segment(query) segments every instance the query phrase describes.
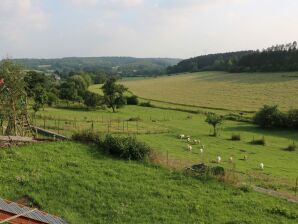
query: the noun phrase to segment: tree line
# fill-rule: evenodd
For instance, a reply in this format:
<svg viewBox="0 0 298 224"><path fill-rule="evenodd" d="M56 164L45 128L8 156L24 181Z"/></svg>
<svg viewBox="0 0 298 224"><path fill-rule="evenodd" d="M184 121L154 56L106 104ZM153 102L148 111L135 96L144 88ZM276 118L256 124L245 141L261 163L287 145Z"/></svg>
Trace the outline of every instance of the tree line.
<svg viewBox="0 0 298 224"><path fill-rule="evenodd" d="M136 96L125 96L124 94L127 89L122 85L117 83L119 77L113 76L103 76L101 80L99 80L91 74L80 72L71 74L71 76L64 80L57 80L54 75L46 75L43 73L35 71L27 71L21 66L8 59L4 59L0 64L0 97L3 101L12 102L7 97L12 96L12 93L18 92L20 94L16 96L13 105L32 103L32 108L35 113L47 106L52 106L60 101L65 101L68 105L70 102L84 104L87 108L106 107L111 108L115 112L119 108L127 104L138 104L138 100ZM103 94L97 94L89 91L88 87L96 81L101 81ZM2 111L11 106L5 107L4 105L0 105L0 116Z"/></svg>
<svg viewBox="0 0 298 224"><path fill-rule="evenodd" d="M295 41L292 43L277 45L272 46L266 49L253 51L243 51L226 53L205 55L181 61L176 65L167 67L167 73L170 74L186 72L213 71L241 72L263 72L298 71L298 55L297 42Z"/></svg>

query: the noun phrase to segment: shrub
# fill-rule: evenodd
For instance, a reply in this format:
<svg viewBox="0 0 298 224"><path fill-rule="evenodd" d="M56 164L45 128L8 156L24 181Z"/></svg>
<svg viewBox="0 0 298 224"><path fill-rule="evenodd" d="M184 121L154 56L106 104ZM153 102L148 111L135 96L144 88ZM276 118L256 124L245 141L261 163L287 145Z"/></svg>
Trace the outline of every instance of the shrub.
<svg viewBox="0 0 298 224"><path fill-rule="evenodd" d="M270 128L285 127L287 122L287 118L286 114L285 114L280 111L279 112L278 106L270 106L266 105L257 112L254 118L254 122L260 126L264 128Z"/></svg>
<svg viewBox="0 0 298 224"><path fill-rule="evenodd" d="M132 117L127 120L128 121L139 121L143 120L139 117Z"/></svg>
<svg viewBox="0 0 298 224"><path fill-rule="evenodd" d="M298 109L292 109L294 110L290 110L287 115L287 125L288 127L298 129Z"/></svg>
<svg viewBox="0 0 298 224"><path fill-rule="evenodd" d="M251 144L256 145L261 145L265 146L266 144L265 138L264 137L261 139L253 139L251 142Z"/></svg>
<svg viewBox="0 0 298 224"><path fill-rule="evenodd" d="M296 151L297 147L296 144L292 143L294 144L290 144L287 148L284 148L284 151L288 151L291 152Z"/></svg>
<svg viewBox="0 0 298 224"><path fill-rule="evenodd" d="M233 141L240 141L241 139L241 135L239 134L232 134L231 139Z"/></svg>
<svg viewBox="0 0 298 224"><path fill-rule="evenodd" d="M269 210L270 212L271 213L276 215L283 216L290 219L296 219L298 218L298 214L296 214L290 211L287 208L277 207L278 206L274 207Z"/></svg>
<svg viewBox="0 0 298 224"><path fill-rule="evenodd" d="M99 143L100 141L100 136L97 134L91 131L84 131L82 132L76 133L72 135L72 140L81 142L86 143Z"/></svg>
<svg viewBox="0 0 298 224"><path fill-rule="evenodd" d="M219 166L214 166L216 167L213 167L210 169L211 173L212 174L216 176L224 176L225 175L225 171L223 167Z"/></svg>
<svg viewBox="0 0 298 224"><path fill-rule="evenodd" d="M84 96L84 103L87 107L91 108L95 108L97 106L101 104L103 104L103 97L95 93L94 93L87 91Z"/></svg>
<svg viewBox="0 0 298 224"><path fill-rule="evenodd" d="M253 188L252 187L247 185L244 185L239 188L239 189L244 192L246 193L254 191L253 190Z"/></svg>
<svg viewBox="0 0 298 224"><path fill-rule="evenodd" d="M132 95L132 96L127 97L127 104L130 105L138 105L139 103L138 97L136 95Z"/></svg>
<svg viewBox="0 0 298 224"><path fill-rule="evenodd" d="M147 158L150 154L151 150L149 146L144 143L140 142L137 141L136 138L132 137L116 137L109 135L108 134L102 144L103 149L110 154L116 156L120 158L132 160L143 160Z"/></svg>
<svg viewBox="0 0 298 224"><path fill-rule="evenodd" d="M153 107L153 106L150 101L146 101L148 102L143 102L139 104L140 106L147 107Z"/></svg>

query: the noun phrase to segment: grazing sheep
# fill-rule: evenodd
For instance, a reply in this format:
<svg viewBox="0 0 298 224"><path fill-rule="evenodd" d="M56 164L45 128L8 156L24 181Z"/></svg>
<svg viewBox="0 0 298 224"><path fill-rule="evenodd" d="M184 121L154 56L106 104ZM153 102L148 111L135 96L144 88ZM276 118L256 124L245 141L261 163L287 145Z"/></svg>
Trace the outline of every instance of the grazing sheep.
<svg viewBox="0 0 298 224"><path fill-rule="evenodd" d="M185 137L185 135L184 134L180 134L179 137L180 139L184 139Z"/></svg>
<svg viewBox="0 0 298 224"><path fill-rule="evenodd" d="M191 145L187 145L187 147L188 151L192 151L192 146Z"/></svg>
<svg viewBox="0 0 298 224"><path fill-rule="evenodd" d="M187 141L188 142L192 141L191 140L188 136Z"/></svg>
<svg viewBox="0 0 298 224"><path fill-rule="evenodd" d="M204 152L203 148L200 148L200 153L203 153Z"/></svg>
<svg viewBox="0 0 298 224"><path fill-rule="evenodd" d="M196 144L198 143L198 140L197 141L196 139L192 141Z"/></svg>
<svg viewBox="0 0 298 224"><path fill-rule="evenodd" d="M217 163L220 163L221 161L221 157L219 156L217 156Z"/></svg>
<svg viewBox="0 0 298 224"><path fill-rule="evenodd" d="M262 163L260 163L260 167L262 171L264 168L264 164Z"/></svg>

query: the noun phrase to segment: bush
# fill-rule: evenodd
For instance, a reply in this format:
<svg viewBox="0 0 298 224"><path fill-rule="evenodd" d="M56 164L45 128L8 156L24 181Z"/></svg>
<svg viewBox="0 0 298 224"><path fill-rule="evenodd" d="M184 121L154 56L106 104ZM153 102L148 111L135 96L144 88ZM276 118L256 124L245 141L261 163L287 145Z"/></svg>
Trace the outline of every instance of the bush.
<svg viewBox="0 0 298 224"><path fill-rule="evenodd" d="M140 106L147 107L153 107L153 106L150 101L146 101L148 102L143 102L139 104Z"/></svg>
<svg viewBox="0 0 298 224"><path fill-rule="evenodd" d="M132 96L127 97L127 104L130 105L138 105L139 103L138 97L136 95L132 95Z"/></svg>
<svg viewBox="0 0 298 224"><path fill-rule="evenodd" d="M285 127L288 121L287 120L287 115L283 113L280 111L279 110L277 106L270 106L266 105L257 112L254 118L254 122L260 126L264 128L272 128Z"/></svg>
<svg viewBox="0 0 298 224"><path fill-rule="evenodd" d="M261 139L253 139L251 142L251 144L256 145L261 145L265 146L266 144L265 138L264 137Z"/></svg>
<svg viewBox="0 0 298 224"><path fill-rule="evenodd" d="M103 97L95 93L94 93L87 91L84 96L84 103L87 107L91 108L95 108L95 107L100 105L103 104Z"/></svg>
<svg viewBox="0 0 298 224"><path fill-rule="evenodd" d="M289 145L288 147L284 149L284 151L288 151L291 152L296 151L297 147L296 144L292 143L294 144Z"/></svg>
<svg viewBox="0 0 298 224"><path fill-rule="evenodd" d="M275 206L277 207L274 207L269 210L270 212L271 213L276 215L283 216L289 219L296 219L298 218L298 214L296 214L288 210L287 208L279 207Z"/></svg>
<svg viewBox="0 0 298 224"><path fill-rule="evenodd" d="M100 143L100 136L97 134L91 131L84 131L82 132L76 133L72 135L72 140L81 142L86 143Z"/></svg>
<svg viewBox="0 0 298 224"><path fill-rule="evenodd" d="M109 135L108 134L102 144L103 149L107 151L110 154L116 156L120 158L132 160L144 160L150 156L151 150L149 146L144 143L140 142L137 141L136 138L132 137L116 137Z"/></svg>
<svg viewBox="0 0 298 224"><path fill-rule="evenodd" d="M231 139L233 141L240 141L241 139L241 135L239 134L232 134Z"/></svg>
<svg viewBox="0 0 298 224"><path fill-rule="evenodd" d="M216 167L212 167L210 171L212 172L210 173L216 176L224 176L225 175L225 171L223 167L219 166L214 166Z"/></svg>
<svg viewBox="0 0 298 224"><path fill-rule="evenodd" d="M128 121L139 121L143 120L139 117L132 117L127 120Z"/></svg>
<svg viewBox="0 0 298 224"><path fill-rule="evenodd" d="M298 109L293 109L295 110L290 110L287 115L287 124L289 128L291 128L298 129Z"/></svg>
<svg viewBox="0 0 298 224"><path fill-rule="evenodd" d="M239 189L244 192L246 193L254 191L253 190L253 188L252 187L247 185L244 185L239 188Z"/></svg>

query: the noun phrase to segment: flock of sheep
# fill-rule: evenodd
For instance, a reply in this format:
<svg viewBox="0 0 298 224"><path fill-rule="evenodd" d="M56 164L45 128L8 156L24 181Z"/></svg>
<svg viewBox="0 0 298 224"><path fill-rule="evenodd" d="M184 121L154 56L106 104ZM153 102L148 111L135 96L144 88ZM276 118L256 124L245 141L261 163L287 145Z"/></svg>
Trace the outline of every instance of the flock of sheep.
<svg viewBox="0 0 298 224"><path fill-rule="evenodd" d="M179 139L184 140L186 139L187 143L187 150L191 152L193 148L191 144L199 144L201 146L200 149L199 148L201 154L203 154L205 148L203 144L202 145L200 139L191 139L191 136L182 134L181 133L178 137ZM216 159L217 164L218 163L221 163L222 158L221 157L219 154ZM261 170L264 170L264 163L260 163L259 166ZM233 162L233 157L230 157L229 160L231 162ZM247 160L247 156L244 156L244 160Z"/></svg>

